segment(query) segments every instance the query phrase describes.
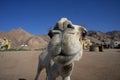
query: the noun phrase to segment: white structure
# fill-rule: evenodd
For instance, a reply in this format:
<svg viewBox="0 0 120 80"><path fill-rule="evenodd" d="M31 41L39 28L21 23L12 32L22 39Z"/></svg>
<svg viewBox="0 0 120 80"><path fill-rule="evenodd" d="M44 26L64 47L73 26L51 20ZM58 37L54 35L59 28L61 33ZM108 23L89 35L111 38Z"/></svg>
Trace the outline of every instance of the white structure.
<svg viewBox="0 0 120 80"><path fill-rule="evenodd" d="M114 41L113 44L114 48L118 47L120 45L120 41Z"/></svg>

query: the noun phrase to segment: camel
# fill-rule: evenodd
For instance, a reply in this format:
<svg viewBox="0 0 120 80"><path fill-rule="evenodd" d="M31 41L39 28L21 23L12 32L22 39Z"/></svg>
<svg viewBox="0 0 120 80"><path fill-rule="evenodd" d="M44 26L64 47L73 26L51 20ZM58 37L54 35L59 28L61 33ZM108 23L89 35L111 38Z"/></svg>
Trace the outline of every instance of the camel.
<svg viewBox="0 0 120 80"><path fill-rule="evenodd" d="M11 40L8 40L5 36L2 40L2 38L0 38L0 50L7 50L11 48Z"/></svg>
<svg viewBox="0 0 120 80"><path fill-rule="evenodd" d="M83 52L83 40L85 37L87 33L87 32L86 28L78 25L74 25L71 21L66 18L61 18L49 32L48 35L51 39L48 45L48 46L47 50L40 54L39 59L37 74L36 75L35 80L38 80L39 75L41 71L41 70L45 68L46 70L46 75L47 73L46 80L56 80L57 77L60 76L62 77L62 80L70 80L70 77L72 73L74 66L74 62L79 60L82 56Z"/></svg>
<svg viewBox="0 0 120 80"><path fill-rule="evenodd" d="M92 44L90 40L91 39L85 38L84 37L83 44L83 49L88 50L90 49L90 47Z"/></svg>

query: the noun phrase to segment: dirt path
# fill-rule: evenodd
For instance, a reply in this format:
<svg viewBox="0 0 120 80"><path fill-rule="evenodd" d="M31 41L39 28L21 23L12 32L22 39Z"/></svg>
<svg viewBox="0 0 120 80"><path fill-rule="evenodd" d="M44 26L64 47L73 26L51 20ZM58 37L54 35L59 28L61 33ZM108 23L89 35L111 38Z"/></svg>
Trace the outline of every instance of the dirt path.
<svg viewBox="0 0 120 80"><path fill-rule="evenodd" d="M110 49L108 50L104 50L104 52L88 52L84 52L83 57L80 61L75 63L75 67L72 76L71 75L72 80L120 80L120 49L114 50ZM18 51L16 52L12 51L10 52L0 52L0 80L18 80L23 79L30 80L34 80L35 75L37 70L38 60L38 56L40 53L40 51ZM41 71L43 72L40 76L40 80L45 80L45 71ZM60 76L57 80L61 80Z"/></svg>

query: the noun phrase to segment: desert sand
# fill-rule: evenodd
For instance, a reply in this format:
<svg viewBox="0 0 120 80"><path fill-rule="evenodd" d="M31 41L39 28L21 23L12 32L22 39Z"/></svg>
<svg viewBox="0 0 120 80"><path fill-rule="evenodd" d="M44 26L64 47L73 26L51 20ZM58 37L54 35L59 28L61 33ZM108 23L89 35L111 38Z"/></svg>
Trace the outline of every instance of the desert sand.
<svg viewBox="0 0 120 80"><path fill-rule="evenodd" d="M94 52L84 51L83 56L81 60L77 62L75 62L75 66L71 77L72 80L120 80L120 49L107 49L103 51L105 52ZM34 80L35 74L36 76L38 61L38 56L40 55L41 51L9 51L11 52L6 51L4 52L0 52L0 80ZM39 77L40 80L45 80L45 71L44 69ZM57 80L61 80L61 77L58 77Z"/></svg>

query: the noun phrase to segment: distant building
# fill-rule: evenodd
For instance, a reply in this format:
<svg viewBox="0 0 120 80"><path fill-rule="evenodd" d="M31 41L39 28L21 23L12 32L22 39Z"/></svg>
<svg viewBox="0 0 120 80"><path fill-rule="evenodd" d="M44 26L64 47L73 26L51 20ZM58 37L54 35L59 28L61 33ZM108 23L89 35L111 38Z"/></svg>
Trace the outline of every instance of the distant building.
<svg viewBox="0 0 120 80"><path fill-rule="evenodd" d="M22 44L21 47L25 47L29 45L26 44Z"/></svg>
<svg viewBox="0 0 120 80"><path fill-rule="evenodd" d="M120 48L120 41L114 41L113 43L113 47L116 48Z"/></svg>
<svg viewBox="0 0 120 80"><path fill-rule="evenodd" d="M109 41L103 41L102 44L105 49L111 48L110 47L111 42Z"/></svg>

